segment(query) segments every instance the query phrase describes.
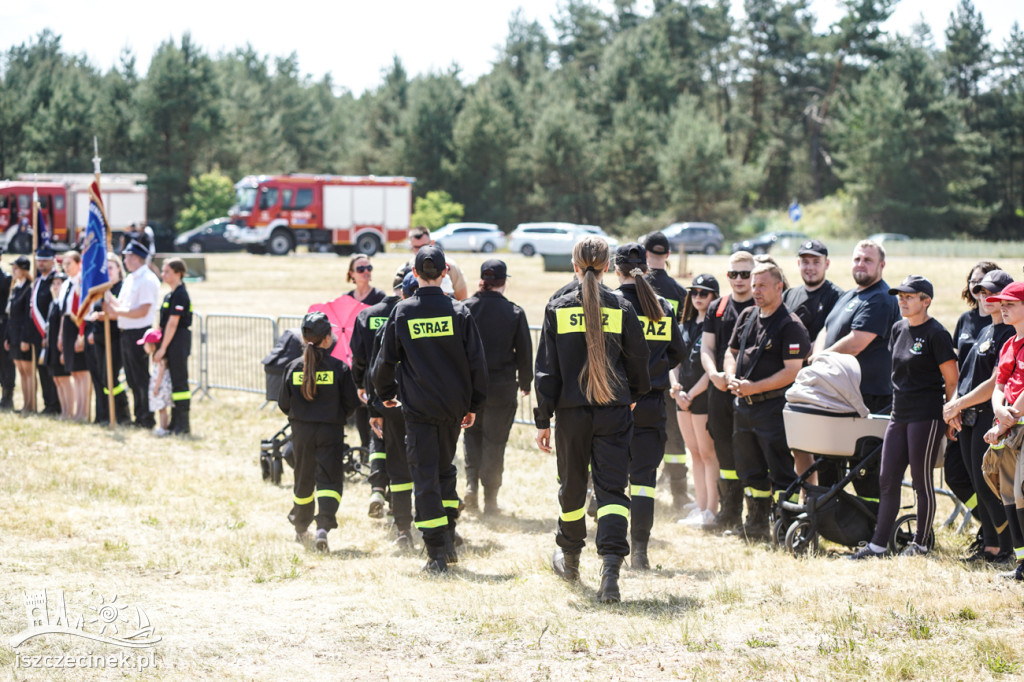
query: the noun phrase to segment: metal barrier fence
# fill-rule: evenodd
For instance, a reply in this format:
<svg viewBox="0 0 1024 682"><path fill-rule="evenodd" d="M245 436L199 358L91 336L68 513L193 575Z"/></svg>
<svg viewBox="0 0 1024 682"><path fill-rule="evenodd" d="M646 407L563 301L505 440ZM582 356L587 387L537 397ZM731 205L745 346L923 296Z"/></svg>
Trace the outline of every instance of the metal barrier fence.
<svg viewBox="0 0 1024 682"><path fill-rule="evenodd" d="M203 389L222 389L264 394L266 389L266 377L261 360L272 348L278 336L276 323L273 317L227 314L210 314L206 318L202 336L204 340L201 351L206 383Z"/></svg>

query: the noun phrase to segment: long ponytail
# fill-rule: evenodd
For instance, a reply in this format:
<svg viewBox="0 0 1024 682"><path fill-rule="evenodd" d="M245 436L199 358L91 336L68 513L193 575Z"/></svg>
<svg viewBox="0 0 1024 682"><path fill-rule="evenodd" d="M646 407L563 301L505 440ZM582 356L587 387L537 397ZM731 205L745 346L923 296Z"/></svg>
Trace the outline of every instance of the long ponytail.
<svg viewBox="0 0 1024 682"><path fill-rule="evenodd" d="M587 349L587 359L578 377L579 384L590 403L607 404L614 400L612 384L617 378L609 372L605 336L603 330L600 294L599 273L604 271L609 261L609 248L606 241L598 237L587 237L576 244L573 249L572 261L584 273L581 284L581 293L585 323L585 334Z"/></svg>
<svg viewBox="0 0 1024 682"><path fill-rule="evenodd" d="M301 388L301 395L308 401L314 401L316 394L316 375L318 367L318 354L316 351L316 344L307 340L303 355L303 378Z"/></svg>
<svg viewBox="0 0 1024 682"><path fill-rule="evenodd" d="M633 277L635 283L636 291L640 304L642 315L653 321L658 321L665 315L656 293L646 278L648 267L645 262L634 259L617 262L622 258L621 251L616 264L617 271L623 276Z"/></svg>

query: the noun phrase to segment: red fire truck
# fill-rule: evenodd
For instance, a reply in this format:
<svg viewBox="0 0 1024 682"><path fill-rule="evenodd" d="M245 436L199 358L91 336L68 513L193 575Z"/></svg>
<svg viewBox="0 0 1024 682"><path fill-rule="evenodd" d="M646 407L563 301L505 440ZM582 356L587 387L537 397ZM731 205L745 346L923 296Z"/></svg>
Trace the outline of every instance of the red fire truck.
<svg viewBox="0 0 1024 682"><path fill-rule="evenodd" d="M234 225L225 234L231 241L246 245L249 252L285 255L301 243L313 250L333 250L340 254L358 252L373 255L390 244L400 243L407 238L411 218L413 178L395 177L311 175L249 176L236 183L236 204L229 213Z"/></svg>
<svg viewBox="0 0 1024 682"><path fill-rule="evenodd" d="M51 243L59 249L68 248L87 225L89 201L88 187L95 177L91 174L41 174L37 176L20 175L16 181L0 181L0 244L7 252L29 253L32 243L32 191L38 192L41 213L50 232ZM105 210L112 232L128 229L131 224L146 225L147 189L144 183L147 177L141 174L111 175L103 174L100 180Z"/></svg>

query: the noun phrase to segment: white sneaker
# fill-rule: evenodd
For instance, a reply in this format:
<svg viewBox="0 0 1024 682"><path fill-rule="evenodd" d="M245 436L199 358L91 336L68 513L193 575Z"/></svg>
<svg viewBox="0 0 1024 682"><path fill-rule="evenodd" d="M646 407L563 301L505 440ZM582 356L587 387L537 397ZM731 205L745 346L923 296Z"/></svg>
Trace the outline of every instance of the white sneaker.
<svg viewBox="0 0 1024 682"><path fill-rule="evenodd" d="M695 525L699 525L703 523L704 511L696 507L691 510L689 514L677 521L678 524L690 526Z"/></svg>
<svg viewBox="0 0 1024 682"><path fill-rule="evenodd" d="M681 510L685 518L694 510L698 509L698 506L696 502L691 502L684 504Z"/></svg>
<svg viewBox="0 0 1024 682"><path fill-rule="evenodd" d="M156 426L153 431L155 436L160 437L167 436L170 432L162 427Z"/></svg>

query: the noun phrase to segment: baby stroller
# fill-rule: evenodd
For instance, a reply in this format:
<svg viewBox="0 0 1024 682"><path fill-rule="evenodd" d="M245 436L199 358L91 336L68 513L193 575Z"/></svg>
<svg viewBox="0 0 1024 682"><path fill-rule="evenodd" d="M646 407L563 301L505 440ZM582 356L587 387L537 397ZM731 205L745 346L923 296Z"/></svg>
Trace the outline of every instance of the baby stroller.
<svg viewBox="0 0 1024 682"><path fill-rule="evenodd" d="M289 467L294 468L294 462L292 454L290 426L287 422L283 427L270 438L261 440L260 451L260 464L263 481L269 481L276 485L280 484L283 471L283 463L287 463ZM342 452L343 464L343 470L347 479L352 480L366 479L369 473L368 452L366 448L356 446L347 448Z"/></svg>
<svg viewBox="0 0 1024 682"><path fill-rule="evenodd" d="M826 352L812 365L801 370L794 385L789 389L783 415L789 448L810 453L815 457L814 464L785 490L775 508L772 535L773 544L784 547L796 556L817 552L819 537L852 548L871 539L877 522L878 504L878 472L884 434L889 421L888 416L870 415L859 393L860 371L856 359L848 355ZM898 554L912 539L916 524L916 513L898 517L888 543L891 551ZM808 477L818 471L821 485L809 484ZM858 495L845 490L852 485ZM805 501L799 502L801 491Z"/></svg>

